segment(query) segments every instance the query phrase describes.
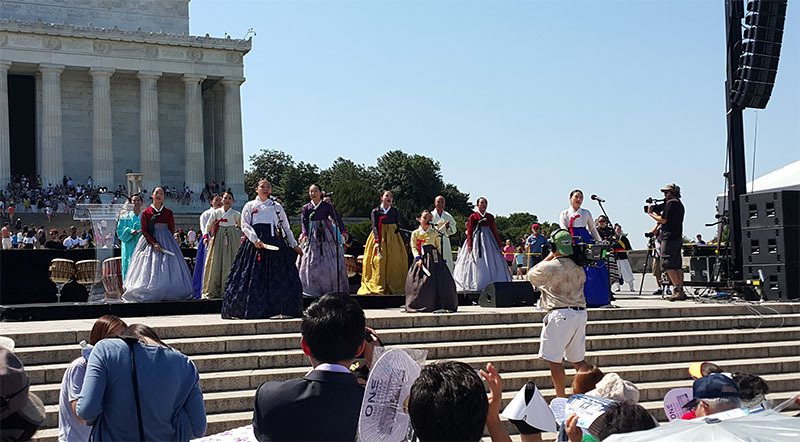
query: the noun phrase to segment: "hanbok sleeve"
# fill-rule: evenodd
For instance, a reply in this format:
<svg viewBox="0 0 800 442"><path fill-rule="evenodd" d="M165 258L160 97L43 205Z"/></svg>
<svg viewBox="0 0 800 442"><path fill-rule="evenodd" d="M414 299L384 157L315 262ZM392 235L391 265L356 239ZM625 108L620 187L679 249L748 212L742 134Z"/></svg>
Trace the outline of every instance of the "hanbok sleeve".
<svg viewBox="0 0 800 442"><path fill-rule="evenodd" d="M467 238L467 243L468 247L471 251L473 243L473 234L475 226L475 217L471 214L467 221L467 226L466 230Z"/></svg>
<svg viewBox="0 0 800 442"><path fill-rule="evenodd" d="M168 227L171 234L175 234L175 224L173 212L169 209L165 208Z"/></svg>
<svg viewBox="0 0 800 442"><path fill-rule="evenodd" d="M339 229L342 233L346 233L346 228L344 224L341 216L338 212L333 205L330 205L330 209L332 213L332 217L335 221L339 227Z"/></svg>
<svg viewBox="0 0 800 442"><path fill-rule="evenodd" d="M440 255L443 251L442 250L442 241L440 235L436 234L434 236L434 244L436 248L439 251Z"/></svg>
<svg viewBox="0 0 800 442"><path fill-rule="evenodd" d="M254 244L260 240L252 226L253 206L248 202L243 209L241 220L241 227L242 231L247 238Z"/></svg>
<svg viewBox="0 0 800 442"><path fill-rule="evenodd" d="M602 239L597 230L592 216L590 212L586 209L586 220L587 229L591 234L595 241L601 241Z"/></svg>
<svg viewBox="0 0 800 442"><path fill-rule="evenodd" d="M370 215L370 221L371 219L373 237L375 242L380 242L380 236L378 231L378 227L380 215L380 211L377 209L373 209Z"/></svg>
<svg viewBox="0 0 800 442"><path fill-rule="evenodd" d="M149 226L151 219L152 214L148 211L143 211L141 215L141 223L142 229L141 233L149 244L154 245L158 243L153 236L149 232Z"/></svg>
<svg viewBox="0 0 800 442"><path fill-rule="evenodd" d="M559 225L561 229L569 229L568 210L565 210L561 212L559 220Z"/></svg>
<svg viewBox="0 0 800 442"><path fill-rule="evenodd" d="M218 216L220 212L218 211L220 210L216 210L212 212L211 216L209 216L205 226L205 231L209 235L209 239L212 235L214 223L218 220L216 219L221 219L221 216Z"/></svg>
<svg viewBox="0 0 800 442"><path fill-rule="evenodd" d="M282 210L282 206L276 203L275 206L280 209L277 214L279 219L278 221L281 225L289 245L291 248L297 247L297 242L295 238L291 229L291 226L286 215L285 210Z"/></svg>
<svg viewBox="0 0 800 442"><path fill-rule="evenodd" d="M421 258L419 251L419 241L421 235L419 229L412 231L411 238L411 248L412 254L415 260L416 260Z"/></svg>
<svg viewBox="0 0 800 442"><path fill-rule="evenodd" d="M457 229L456 222L454 218L451 214L445 212L444 215L445 220L450 223L449 227L446 227L444 233L449 236L451 236L457 233Z"/></svg>
<svg viewBox="0 0 800 442"><path fill-rule="evenodd" d="M308 229L310 210L308 206L303 206L301 213L301 239L308 236Z"/></svg>
<svg viewBox="0 0 800 442"><path fill-rule="evenodd" d="M119 220L116 233L120 240L124 242L129 242L134 239L133 230L133 220L131 216L127 216Z"/></svg>

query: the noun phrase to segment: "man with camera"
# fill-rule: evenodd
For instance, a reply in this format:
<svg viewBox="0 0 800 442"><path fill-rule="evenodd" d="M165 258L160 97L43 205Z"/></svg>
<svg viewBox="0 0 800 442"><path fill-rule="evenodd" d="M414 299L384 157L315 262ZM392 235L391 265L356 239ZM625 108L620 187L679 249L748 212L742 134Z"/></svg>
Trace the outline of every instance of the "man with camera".
<svg viewBox="0 0 800 442"><path fill-rule="evenodd" d="M528 272L528 279L535 288L541 291L540 306L549 313L544 316L538 356L548 361L557 397L565 397L565 374L563 359L570 361L577 371L589 365L584 361L585 349L585 331L587 319L586 304L583 292L586 276L584 270L571 259L573 252L572 237L569 231L561 229L552 234L552 242L549 246L551 252L547 257Z"/></svg>
<svg viewBox="0 0 800 442"><path fill-rule="evenodd" d="M673 294L668 298L671 302L688 299L683 289L683 278L681 248L682 244L682 227L685 210L680 200L680 187L673 183L665 186L661 189L664 195L664 204L660 206L648 206L648 215L660 224L662 240L661 245L661 268L667 275L670 281L674 286Z"/></svg>

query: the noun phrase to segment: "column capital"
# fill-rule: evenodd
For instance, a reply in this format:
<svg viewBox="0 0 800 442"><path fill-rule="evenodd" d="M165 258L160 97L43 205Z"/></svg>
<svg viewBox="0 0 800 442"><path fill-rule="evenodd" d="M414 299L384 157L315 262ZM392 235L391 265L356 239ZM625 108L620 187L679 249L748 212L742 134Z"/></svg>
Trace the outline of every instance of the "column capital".
<svg viewBox="0 0 800 442"><path fill-rule="evenodd" d="M101 67L91 67L89 70L90 75L94 77L95 76L106 76L110 77L111 76L115 73L115 69L113 68Z"/></svg>
<svg viewBox="0 0 800 442"><path fill-rule="evenodd" d="M153 79L156 80L162 76L163 74L162 72L152 71L139 71L137 74L137 78L141 80L149 79Z"/></svg>
<svg viewBox="0 0 800 442"><path fill-rule="evenodd" d="M219 82L222 84L226 86L238 86L245 82L245 78L243 77L225 77Z"/></svg>
<svg viewBox="0 0 800 442"><path fill-rule="evenodd" d="M185 83L199 82L204 80L208 77L207 76L202 74L184 74L182 77L182 81Z"/></svg>
<svg viewBox="0 0 800 442"><path fill-rule="evenodd" d="M60 74L65 69L64 65L44 63L40 63L42 64L39 64L39 71L42 72L58 73Z"/></svg>
<svg viewBox="0 0 800 442"><path fill-rule="evenodd" d="M12 62L7 60L0 60L0 70L5 70L5 71L9 70L12 64Z"/></svg>

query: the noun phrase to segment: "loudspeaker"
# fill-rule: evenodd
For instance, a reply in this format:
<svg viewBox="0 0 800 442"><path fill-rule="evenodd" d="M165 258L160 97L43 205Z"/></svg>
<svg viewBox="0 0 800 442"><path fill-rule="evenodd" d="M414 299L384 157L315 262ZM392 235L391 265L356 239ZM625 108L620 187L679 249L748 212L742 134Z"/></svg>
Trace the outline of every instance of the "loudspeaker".
<svg viewBox="0 0 800 442"><path fill-rule="evenodd" d="M785 190L781 191L770 191L744 194L740 195L740 216L744 228L766 228L800 226L800 191L794 190Z"/></svg>
<svg viewBox="0 0 800 442"><path fill-rule="evenodd" d="M742 52L736 72L736 78L730 92L730 100L740 108L746 107L764 109L767 104L774 86L778 65L786 14L787 0L748 0L742 44Z"/></svg>
<svg viewBox="0 0 800 442"><path fill-rule="evenodd" d="M761 265L746 265L744 268L746 279L755 280L759 280L759 269L764 276L763 289L763 295L768 300L787 300L800 299L800 263L795 263L791 264Z"/></svg>
<svg viewBox="0 0 800 442"><path fill-rule="evenodd" d="M533 290L533 286L527 282L495 282L486 286L482 292L479 299L479 305L482 307L505 307L534 306L541 293Z"/></svg>
<svg viewBox="0 0 800 442"><path fill-rule="evenodd" d="M788 227L743 229L743 240L745 265L788 264L795 264L800 262L800 227Z"/></svg>

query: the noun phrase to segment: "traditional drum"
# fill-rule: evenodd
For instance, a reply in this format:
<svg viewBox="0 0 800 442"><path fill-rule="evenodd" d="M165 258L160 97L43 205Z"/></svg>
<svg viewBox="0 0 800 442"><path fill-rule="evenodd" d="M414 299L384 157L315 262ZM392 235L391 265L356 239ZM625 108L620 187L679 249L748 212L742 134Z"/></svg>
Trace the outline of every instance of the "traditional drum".
<svg viewBox="0 0 800 442"><path fill-rule="evenodd" d="M85 260L76 262L76 280L78 283L86 285L95 284L101 281L101 276L98 271L101 266L99 260Z"/></svg>
<svg viewBox="0 0 800 442"><path fill-rule="evenodd" d="M102 281L107 297L113 297L115 298L121 296L123 291L123 281L121 267L122 257L115 257L104 260L102 266Z"/></svg>
<svg viewBox="0 0 800 442"><path fill-rule="evenodd" d="M347 254L344 255L346 269L348 278L352 277L359 271L359 266L356 260L355 256Z"/></svg>
<svg viewBox="0 0 800 442"><path fill-rule="evenodd" d="M58 284L64 284L70 282L75 274L76 265L74 261L66 259L57 259L52 260L49 268L51 281Z"/></svg>

